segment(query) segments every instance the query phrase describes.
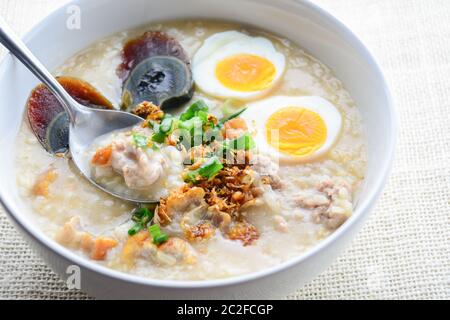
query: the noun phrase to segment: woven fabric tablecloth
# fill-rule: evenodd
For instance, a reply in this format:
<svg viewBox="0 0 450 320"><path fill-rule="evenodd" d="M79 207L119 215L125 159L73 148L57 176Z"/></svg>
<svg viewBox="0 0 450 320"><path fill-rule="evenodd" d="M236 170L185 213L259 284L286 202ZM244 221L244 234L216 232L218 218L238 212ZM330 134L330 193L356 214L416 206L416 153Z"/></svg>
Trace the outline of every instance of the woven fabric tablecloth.
<svg viewBox="0 0 450 320"><path fill-rule="evenodd" d="M382 66L392 89L400 121L400 136L394 167L388 185L368 222L353 242L350 248L325 272L309 284L288 296L289 299L450 299L450 19L450 0L316 0L315 2L337 16L354 31L373 52ZM68 290L63 283L30 249L9 222L4 212L0 208L0 299L89 299L83 292ZM55 8L65 4L67 0L0 0L0 13L21 35Z"/></svg>

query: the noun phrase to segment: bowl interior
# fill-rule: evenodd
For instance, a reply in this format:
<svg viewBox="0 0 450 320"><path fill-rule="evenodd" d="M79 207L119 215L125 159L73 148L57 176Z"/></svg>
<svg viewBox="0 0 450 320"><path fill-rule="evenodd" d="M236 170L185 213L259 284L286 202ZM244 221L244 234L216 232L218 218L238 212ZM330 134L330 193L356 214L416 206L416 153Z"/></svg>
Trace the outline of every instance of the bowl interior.
<svg viewBox="0 0 450 320"><path fill-rule="evenodd" d="M81 30L71 30L65 26L69 15L66 7L59 10L50 16L32 30L25 38L26 43L36 55L50 70L54 69L75 53L97 40L112 33L131 28L153 21L184 18L200 18L230 20L259 27L284 36L299 44L310 53L332 68L348 89L361 111L368 139L369 153L369 160L365 184L354 215L347 223L364 215L383 186L390 165L395 139L395 121L389 94L384 79L372 57L356 38L343 26L328 15L307 2L291 0L229 0L225 1L205 0L190 0L188 7L183 0L128 0L125 7L122 0L101 0L95 1L82 0L71 3L81 8ZM24 106L31 90L39 82L17 61L9 56L3 62L0 69L0 141L3 157L0 157L0 198L18 221L39 238L52 243L26 219L28 211L18 196L14 166L15 140L23 116ZM339 232L344 232L344 226L329 238L338 236Z"/></svg>

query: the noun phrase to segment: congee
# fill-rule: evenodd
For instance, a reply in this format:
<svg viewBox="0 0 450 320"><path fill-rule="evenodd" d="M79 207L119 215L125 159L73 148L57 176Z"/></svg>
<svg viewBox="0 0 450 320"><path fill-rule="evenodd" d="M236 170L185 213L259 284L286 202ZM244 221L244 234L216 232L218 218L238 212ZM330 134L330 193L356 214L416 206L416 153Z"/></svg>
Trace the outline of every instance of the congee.
<svg viewBox="0 0 450 320"><path fill-rule="evenodd" d="M367 155L365 135L359 111L343 84L328 67L302 49L301 45L269 32L235 24L209 21L175 21L156 24L118 33L96 42L70 58L54 72L65 89L82 104L94 108L121 109L142 116L142 124L98 137L86 152L85 160L91 171L91 178L106 188L146 199L139 204L118 199L99 189L86 180L72 164L68 147L68 118L55 98L44 85L39 85L30 93L22 127L17 138L16 169L20 194L33 213L32 219L49 236L63 246L103 266L148 278L184 280L200 280L224 278L262 270L302 254L339 228L352 214L365 175Z"/></svg>

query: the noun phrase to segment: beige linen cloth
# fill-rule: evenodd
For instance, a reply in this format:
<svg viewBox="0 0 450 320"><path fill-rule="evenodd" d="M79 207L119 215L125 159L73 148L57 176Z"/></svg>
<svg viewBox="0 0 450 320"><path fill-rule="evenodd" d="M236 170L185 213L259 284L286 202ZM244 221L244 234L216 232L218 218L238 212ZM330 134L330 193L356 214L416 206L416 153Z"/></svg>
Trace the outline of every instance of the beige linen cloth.
<svg viewBox="0 0 450 320"><path fill-rule="evenodd" d="M345 253L326 271L309 284L288 296L289 299L450 299L450 77L450 0L316 0L315 2L339 18L353 30L374 53L384 70L391 87L400 121L400 132L395 164L388 184L370 219ZM0 209L0 299L89 299L83 292L68 290L65 285L28 247ZM57 7L65 4L67 0L0 0L0 14L12 25L13 29L22 34Z"/></svg>

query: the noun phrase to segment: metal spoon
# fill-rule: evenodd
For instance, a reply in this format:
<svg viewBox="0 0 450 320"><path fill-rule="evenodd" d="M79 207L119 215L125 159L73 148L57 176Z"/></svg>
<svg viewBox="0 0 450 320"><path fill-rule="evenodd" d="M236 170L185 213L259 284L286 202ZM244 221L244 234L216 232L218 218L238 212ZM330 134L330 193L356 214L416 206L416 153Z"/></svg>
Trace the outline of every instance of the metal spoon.
<svg viewBox="0 0 450 320"><path fill-rule="evenodd" d="M114 196L124 200L142 203L153 203L158 201L154 200L134 198L127 195L117 193L95 182L91 177L89 164L85 159L84 153L96 138L107 133L133 126L142 122L142 118L132 114L120 111L112 110L91 109L80 104L71 97L59 83L23 43L0 16L0 42L40 80L47 86L49 90L53 93L69 115L70 122L69 135L69 146L73 162L80 171L93 185Z"/></svg>

